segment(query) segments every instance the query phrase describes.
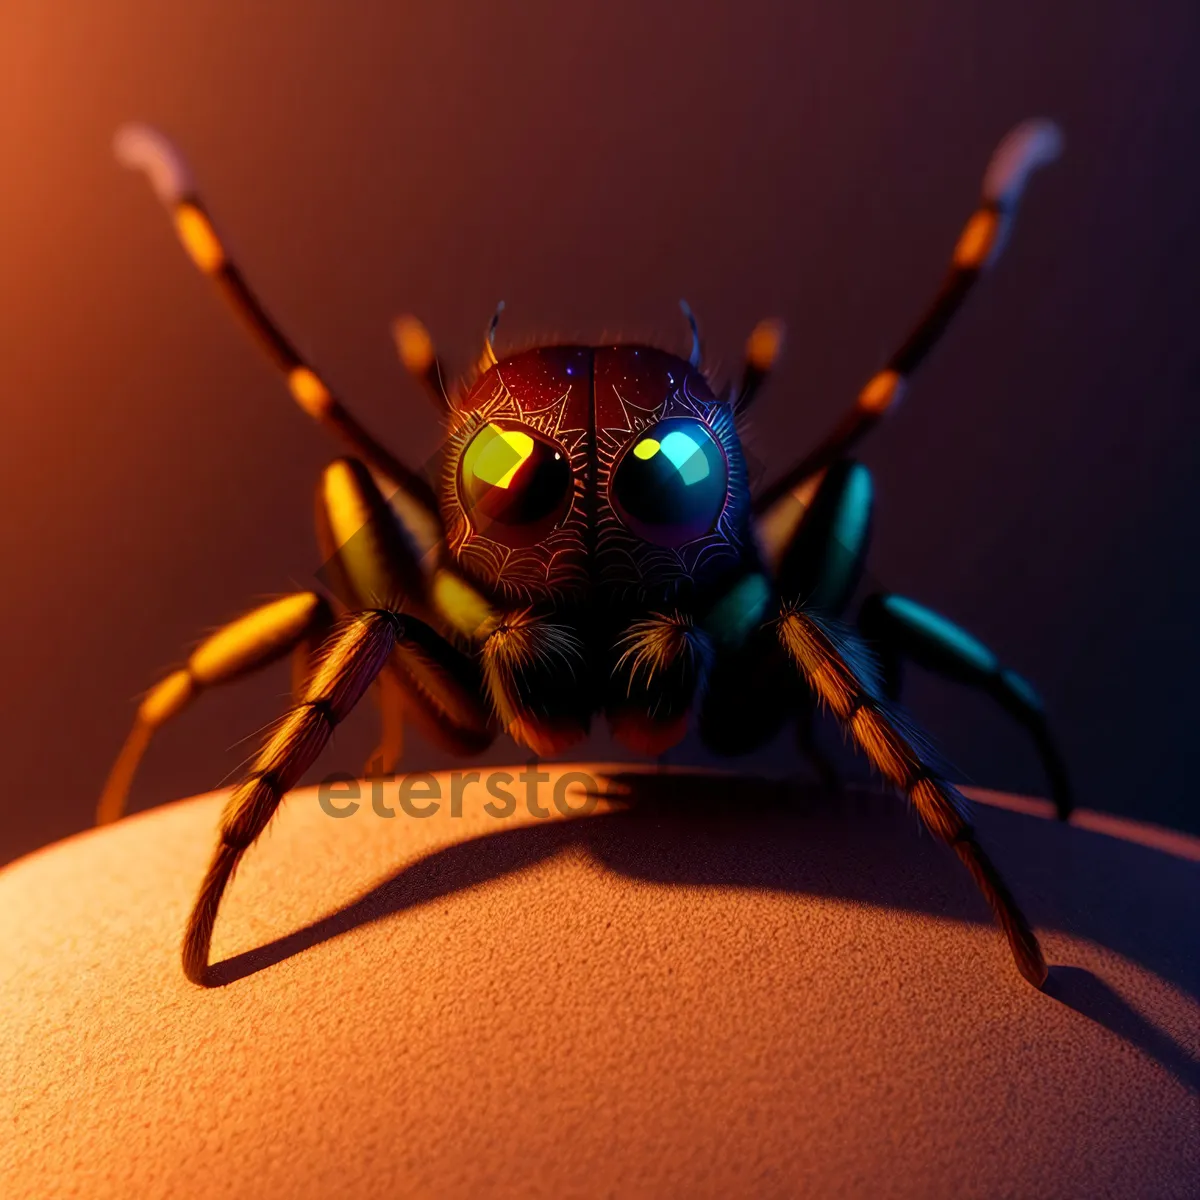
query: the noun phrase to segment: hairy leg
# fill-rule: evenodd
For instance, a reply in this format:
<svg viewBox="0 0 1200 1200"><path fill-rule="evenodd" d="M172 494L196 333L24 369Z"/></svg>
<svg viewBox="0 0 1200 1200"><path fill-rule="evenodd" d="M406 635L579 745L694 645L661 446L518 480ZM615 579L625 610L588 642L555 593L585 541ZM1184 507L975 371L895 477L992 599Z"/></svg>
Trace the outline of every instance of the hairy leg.
<svg viewBox="0 0 1200 1200"><path fill-rule="evenodd" d="M814 693L828 707L883 777L908 796L928 830L953 849L979 887L1007 938L1018 970L1030 984L1041 989L1048 974L1037 938L1004 881L978 841L969 819L966 799L933 768L930 755L880 695L878 680L862 648L849 636L798 608L784 607L777 625L778 641Z"/></svg>
<svg viewBox="0 0 1200 1200"><path fill-rule="evenodd" d="M222 815L218 843L188 922L183 945L183 966L187 978L202 984L207 967L212 934L222 896L242 856L261 834L283 799L325 747L334 728L351 712L365 691L380 672L404 632L402 619L389 612L374 611L352 615L336 632L306 686L304 694L259 751L245 779L235 788Z"/></svg>
<svg viewBox="0 0 1200 1200"><path fill-rule="evenodd" d="M469 755L482 751L493 741L497 730L496 716L490 703L483 675L476 657L457 648L430 626L413 618L405 617L405 637L399 641L391 656L382 681L385 688L394 687L393 700L398 703L402 714L425 738L452 754Z"/></svg>

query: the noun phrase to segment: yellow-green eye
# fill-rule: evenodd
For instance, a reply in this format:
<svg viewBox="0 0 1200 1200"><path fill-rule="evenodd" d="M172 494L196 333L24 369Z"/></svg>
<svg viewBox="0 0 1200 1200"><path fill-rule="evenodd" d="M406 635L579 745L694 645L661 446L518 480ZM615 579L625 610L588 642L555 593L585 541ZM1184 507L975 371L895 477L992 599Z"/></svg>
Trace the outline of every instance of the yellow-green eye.
<svg viewBox="0 0 1200 1200"><path fill-rule="evenodd" d="M470 441L460 461L460 496L477 532L509 546L530 545L540 539L564 518L570 506L573 488L572 470L564 449L522 425L510 422L489 422Z"/></svg>
<svg viewBox="0 0 1200 1200"><path fill-rule="evenodd" d="M640 536L661 546L678 546L704 535L714 527L725 503L728 471L724 454L706 424L693 418L669 418L644 431L621 457L614 470L609 491L611 500L622 520Z"/></svg>

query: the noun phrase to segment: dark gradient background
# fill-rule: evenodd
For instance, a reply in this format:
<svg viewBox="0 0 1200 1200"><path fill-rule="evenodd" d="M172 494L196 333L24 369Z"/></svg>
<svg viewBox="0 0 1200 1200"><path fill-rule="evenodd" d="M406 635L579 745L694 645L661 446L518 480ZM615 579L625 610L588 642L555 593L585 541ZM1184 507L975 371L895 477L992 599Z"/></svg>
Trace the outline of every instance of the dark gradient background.
<svg viewBox="0 0 1200 1200"><path fill-rule="evenodd" d="M472 356L496 299L509 301L500 343L543 334L635 334L686 345L675 302L686 295L702 319L711 358L735 367L744 335L760 315L785 317L791 337L776 383L758 404L755 454L777 471L841 412L933 293L995 141L1022 116L1052 115L1068 135L1064 160L1036 179L1008 251L921 375L901 411L864 447L879 493L872 574L968 625L1043 689L1086 805L1200 830L1194 787L1197 568L1200 214L1200 7L1193 0L970 3L961 0L691 3L200 3L9 0L0 8L0 348L3 364L2 595L5 858L82 828L133 712L132 702L201 632L261 596L309 583L318 562L310 522L312 484L334 449L303 416L182 253L145 183L114 165L112 130L129 118L160 123L187 149L225 238L283 324L370 424L417 463L438 444L437 416L395 363L387 327L398 311L417 311L456 362ZM214 787L248 750L241 740L280 711L288 681L284 666L234 690L210 695L154 744L135 787L134 808ZM1037 793L1042 779L1026 741L978 696L913 675L910 702L964 776L980 784ZM374 734L366 704L320 765L358 768ZM413 741L408 767L440 761Z"/></svg>

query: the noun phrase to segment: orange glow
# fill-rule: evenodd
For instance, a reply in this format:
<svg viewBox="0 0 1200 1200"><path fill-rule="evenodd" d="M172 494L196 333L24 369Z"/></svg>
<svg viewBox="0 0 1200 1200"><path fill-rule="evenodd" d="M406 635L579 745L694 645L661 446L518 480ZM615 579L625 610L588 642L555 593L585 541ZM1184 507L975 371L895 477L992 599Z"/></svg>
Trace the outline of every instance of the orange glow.
<svg viewBox="0 0 1200 1200"><path fill-rule="evenodd" d="M858 398L858 406L869 413L878 414L885 413L899 397L902 381L898 373L890 369L876 373L863 389Z"/></svg>
<svg viewBox="0 0 1200 1200"><path fill-rule="evenodd" d="M978 267L985 261L994 243L999 222L997 214L989 209L980 209L970 219L964 229L955 248L953 262L956 267L965 268Z"/></svg>
<svg viewBox="0 0 1200 1200"><path fill-rule="evenodd" d="M746 343L746 357L750 364L759 371L765 372L771 369L778 356L782 346L784 334L784 323L776 319L768 319L760 322L755 327Z"/></svg>
<svg viewBox="0 0 1200 1200"><path fill-rule="evenodd" d="M413 316L402 316L395 321L393 328L394 338L400 358L407 370L416 375L422 375L428 371L434 360L435 354L432 340L425 326Z"/></svg>
<svg viewBox="0 0 1200 1200"><path fill-rule="evenodd" d="M139 720L152 727L159 726L183 710L192 697L194 689L192 677L187 670L178 670L161 681L144 698L138 710Z"/></svg>
<svg viewBox="0 0 1200 1200"><path fill-rule="evenodd" d="M239 618L214 634L199 646L190 657L188 665L193 677L201 684L215 683L234 676L254 661L259 660L272 643L289 643L307 626L318 600L312 592L288 596Z"/></svg>
<svg viewBox="0 0 1200 1200"><path fill-rule="evenodd" d="M478 639L486 636L495 626L497 618L487 600L457 573L441 568L436 571L431 586L431 596L434 606L444 619L448 621L457 632L470 639Z"/></svg>
<svg viewBox="0 0 1200 1200"><path fill-rule="evenodd" d="M186 250L198 268L206 274L212 274L220 270L225 261L224 250L207 216L192 204L180 204L174 212L174 221L178 235Z"/></svg>
<svg viewBox="0 0 1200 1200"><path fill-rule="evenodd" d="M344 462L336 461L326 468L323 479L323 496L331 533L338 549L344 549L356 535L366 530L372 518L371 510L365 502L353 472Z"/></svg>
<svg viewBox="0 0 1200 1200"><path fill-rule="evenodd" d="M323 506L330 534L337 549L342 568L358 602L366 608L398 604L412 591L405 578L403 564L394 561L386 539L386 524L381 524L368 493L364 492L358 476L347 462L338 459L325 469L320 486L320 501Z"/></svg>
<svg viewBox="0 0 1200 1200"><path fill-rule="evenodd" d="M295 368L289 373L287 382L290 392L299 405L312 417L319 419L327 415L333 404L332 398L327 388L317 375L308 367L301 366Z"/></svg>

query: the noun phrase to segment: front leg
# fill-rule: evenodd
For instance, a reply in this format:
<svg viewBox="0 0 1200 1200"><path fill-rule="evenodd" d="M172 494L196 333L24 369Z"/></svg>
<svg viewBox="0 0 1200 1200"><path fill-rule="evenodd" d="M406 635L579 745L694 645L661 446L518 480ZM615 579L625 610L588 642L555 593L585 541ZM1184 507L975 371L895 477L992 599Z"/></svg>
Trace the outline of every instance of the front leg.
<svg viewBox="0 0 1200 1200"><path fill-rule="evenodd" d="M828 707L881 774L909 797L927 828L955 851L980 889L1007 938L1018 970L1034 987L1041 988L1047 978L1047 968L1037 939L1004 881L978 841L967 814L967 801L952 784L939 776L917 738L905 728L904 718L883 700L878 679L864 648L847 634L798 607L784 605L776 626L778 641L816 696Z"/></svg>
<svg viewBox="0 0 1200 1200"><path fill-rule="evenodd" d="M211 938L222 895L241 857L264 830L287 791L295 785L325 747L333 730L353 709L386 662L403 630L398 617L391 612L377 611L354 615L334 636L325 655L312 674L302 696L257 755L245 779L235 788L221 817L219 842L189 919L183 945L183 966L187 978L201 984L207 968Z"/></svg>
<svg viewBox="0 0 1200 1200"><path fill-rule="evenodd" d="M223 894L243 854L261 835L287 792L295 786L326 745L334 729L345 719L383 669L403 669L436 712L468 729L483 707L481 697L465 695L472 663L421 621L386 610L370 610L352 615L333 635L297 702L259 752L244 779L233 792L221 817L219 841L189 919L183 945L183 970L191 981L202 984L207 969L212 933ZM490 728L479 735L490 738Z"/></svg>

